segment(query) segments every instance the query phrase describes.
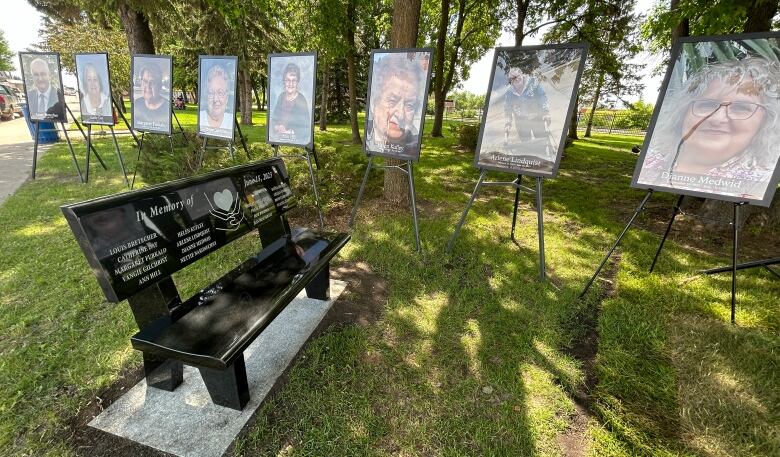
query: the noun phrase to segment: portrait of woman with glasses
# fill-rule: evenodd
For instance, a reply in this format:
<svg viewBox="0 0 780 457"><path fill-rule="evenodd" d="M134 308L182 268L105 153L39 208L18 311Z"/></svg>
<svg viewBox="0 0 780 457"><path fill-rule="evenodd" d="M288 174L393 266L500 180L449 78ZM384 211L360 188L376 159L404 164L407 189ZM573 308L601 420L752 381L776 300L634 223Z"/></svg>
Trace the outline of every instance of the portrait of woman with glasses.
<svg viewBox="0 0 780 457"><path fill-rule="evenodd" d="M201 62L201 71L205 72L200 81L201 93L199 119L199 133L203 135L231 139L233 135L233 127L235 116L235 104L233 90L235 86L235 64L228 68L227 64L233 61L229 59L205 58Z"/></svg>
<svg viewBox="0 0 780 457"><path fill-rule="evenodd" d="M660 111L636 182L643 187L655 186L757 200L762 200L773 177L780 153L780 66L776 60L746 55L743 59L707 64L682 83L671 80ZM675 71L671 79L685 72ZM683 65L684 61L678 59L675 65Z"/></svg>

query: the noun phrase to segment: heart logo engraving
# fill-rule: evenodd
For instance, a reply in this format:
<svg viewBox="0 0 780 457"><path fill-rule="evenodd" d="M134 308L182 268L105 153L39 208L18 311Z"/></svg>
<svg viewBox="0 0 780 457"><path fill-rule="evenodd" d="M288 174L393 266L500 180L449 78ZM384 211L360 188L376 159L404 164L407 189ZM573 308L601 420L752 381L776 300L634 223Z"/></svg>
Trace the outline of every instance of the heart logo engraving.
<svg viewBox="0 0 780 457"><path fill-rule="evenodd" d="M234 202L234 198L231 192L227 189L220 192L215 192L214 195L213 200L217 207L225 211L230 211Z"/></svg>

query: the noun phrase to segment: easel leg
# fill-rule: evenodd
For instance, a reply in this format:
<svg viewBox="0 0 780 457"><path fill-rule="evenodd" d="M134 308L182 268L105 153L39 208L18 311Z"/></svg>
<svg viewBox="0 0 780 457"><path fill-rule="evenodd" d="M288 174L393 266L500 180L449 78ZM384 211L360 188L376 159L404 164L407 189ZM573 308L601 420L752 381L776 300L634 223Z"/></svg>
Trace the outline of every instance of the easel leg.
<svg viewBox="0 0 780 457"><path fill-rule="evenodd" d="M203 143L200 154L197 167L199 170L202 166L205 158L205 156L207 145L208 138L204 136L203 141Z"/></svg>
<svg viewBox="0 0 780 457"><path fill-rule="evenodd" d="M67 141L71 154L75 166L81 183L85 183L85 179L81 172L80 168L78 164L72 144L66 129L63 124L63 131Z"/></svg>
<svg viewBox="0 0 780 457"><path fill-rule="evenodd" d="M317 188L316 181L311 161L311 158L308 150L306 150L306 159L308 167L313 189L315 197L315 201L318 211L321 231L324 227L324 221L323 217L321 204L320 199Z"/></svg>
<svg viewBox="0 0 780 457"><path fill-rule="evenodd" d="M118 113L121 117L128 130L132 136L137 145L139 145L139 140L123 112L116 100L112 96L112 102Z"/></svg>
<svg viewBox="0 0 780 457"><path fill-rule="evenodd" d="M320 166L316 150L316 146L313 145L312 148L312 157L313 155L315 165L319 171Z"/></svg>
<svg viewBox="0 0 780 457"><path fill-rule="evenodd" d="M182 127L174 110L172 109L171 111L180 131L185 142L185 144L189 145L189 142ZM169 138L170 140L170 135Z"/></svg>
<svg viewBox="0 0 780 457"><path fill-rule="evenodd" d="M115 149L120 165L126 184L129 188L130 184L124 164L120 149L114 131L113 126L109 126L110 131L112 136L115 147Z"/></svg>
<svg viewBox="0 0 780 457"><path fill-rule="evenodd" d="M174 149L172 141L172 135L168 135L169 144L172 157L174 154Z"/></svg>
<svg viewBox="0 0 780 457"><path fill-rule="evenodd" d="M674 221L676 217L679 213L684 196L680 195L673 209L673 213L663 236L656 252L650 268L648 272L652 273L659 257L662 249L669 234L671 230Z"/></svg>
<svg viewBox="0 0 780 457"><path fill-rule="evenodd" d="M235 162L236 159L234 150L234 146L233 142L229 142L228 147L229 153L231 157L231 160Z"/></svg>
<svg viewBox="0 0 780 457"><path fill-rule="evenodd" d="M145 132L142 132L142 133L138 146L138 151L137 158L133 175L132 183L130 188L133 189L136 176L138 169L140 165L140 162L142 151L144 136Z"/></svg>
<svg viewBox="0 0 780 457"><path fill-rule="evenodd" d="M473 192L455 229L455 230L448 243L446 250L447 253L451 252L453 246L455 241L458 236L461 229L466 219L468 213L472 205L481 186L485 176L487 170L482 170L477 183Z"/></svg>
<svg viewBox="0 0 780 457"><path fill-rule="evenodd" d="M81 133L85 140L88 139L82 127L73 113L67 104L65 104L66 109L70 114L75 124ZM95 155L104 170L108 170L106 165L92 144L91 150Z"/></svg>
<svg viewBox="0 0 780 457"><path fill-rule="evenodd" d="M37 160L38 146L39 142L40 124L37 122L35 122L34 133L34 138L33 159L31 176L33 180L36 178ZM83 183L83 178L82 181Z"/></svg>
<svg viewBox="0 0 780 457"><path fill-rule="evenodd" d="M419 233L418 220L416 205L416 194L414 186L413 165L411 161L407 161L408 176L410 189L411 207L412 213L415 232L417 251L418 253L421 252L421 245Z"/></svg>
<svg viewBox="0 0 780 457"><path fill-rule="evenodd" d="M515 196L512 223L511 234L510 236L512 240L515 240L515 231L518 208L519 201L520 191L519 185L521 184L522 175L517 175L517 184Z"/></svg>
<svg viewBox="0 0 780 457"><path fill-rule="evenodd" d="M247 155L247 157L251 162L252 158L248 149L245 138L240 128L240 126L238 122L234 116L234 123L237 130L243 147Z"/></svg>
<svg viewBox="0 0 780 457"><path fill-rule="evenodd" d="M596 278L628 230L636 218L643 209L653 192L651 188L645 196L629 221L597 269L579 296L581 298L585 295Z"/></svg>
<svg viewBox="0 0 780 457"><path fill-rule="evenodd" d="M92 144L91 143L91 134L92 126L90 123L87 127L87 137L86 141L87 145L87 150L85 168L85 180L87 184L89 180L90 164L90 156Z"/></svg>
<svg viewBox="0 0 780 457"><path fill-rule="evenodd" d="M360 187L359 192L348 223L349 228L353 226L354 221L359 204L360 204L367 180L372 166L373 156L369 154L369 160L367 165L365 174ZM274 155L276 156L278 148L274 147Z"/></svg>
<svg viewBox="0 0 780 457"><path fill-rule="evenodd" d="M279 153L279 146L277 145L273 145L273 151L274 157L277 157Z"/></svg>
<svg viewBox="0 0 780 457"><path fill-rule="evenodd" d="M738 241L738 233L739 207L744 203L734 203L733 210L732 232L733 236L732 265L731 306L731 323L735 325L736 288L737 261Z"/></svg>
<svg viewBox="0 0 780 457"><path fill-rule="evenodd" d="M542 182L542 177L536 177L536 201L538 224L539 257L540 267L540 281L545 281L546 277L545 252L544 241L544 232L543 209Z"/></svg>

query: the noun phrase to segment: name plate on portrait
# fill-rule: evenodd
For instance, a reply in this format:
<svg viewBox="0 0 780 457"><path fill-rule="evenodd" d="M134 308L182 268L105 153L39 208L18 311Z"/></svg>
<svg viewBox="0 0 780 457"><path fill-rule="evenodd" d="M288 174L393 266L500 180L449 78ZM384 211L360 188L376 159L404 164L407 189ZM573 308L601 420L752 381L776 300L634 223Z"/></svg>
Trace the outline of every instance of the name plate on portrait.
<svg viewBox="0 0 780 457"><path fill-rule="evenodd" d="M289 210L293 205L287 172L283 163L279 158L251 165L236 167L189 179L176 181L160 186L61 207L65 216L107 297L115 301L120 301L214 251Z"/></svg>

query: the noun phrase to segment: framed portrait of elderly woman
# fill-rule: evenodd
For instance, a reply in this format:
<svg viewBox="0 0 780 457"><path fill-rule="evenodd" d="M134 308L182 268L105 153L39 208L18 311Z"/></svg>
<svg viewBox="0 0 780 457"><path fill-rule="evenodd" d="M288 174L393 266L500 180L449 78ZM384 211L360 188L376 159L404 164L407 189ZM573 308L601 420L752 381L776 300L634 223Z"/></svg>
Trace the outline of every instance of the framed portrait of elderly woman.
<svg viewBox="0 0 780 457"><path fill-rule="evenodd" d="M268 74L268 119L266 131L266 142L273 145L286 145L303 147L311 149L313 145L313 120L316 74L316 62L317 54L313 52L303 53L281 53L269 55Z"/></svg>
<svg viewBox="0 0 780 457"><path fill-rule="evenodd" d="M171 107L172 72L172 56L134 54L131 61L131 70L132 82L131 86L132 112L132 126L134 130L142 132L155 133L170 135L172 114Z"/></svg>
<svg viewBox="0 0 780 457"><path fill-rule="evenodd" d="M237 78L237 56L205 56L201 55L199 59L199 87L197 132L201 136L233 141L234 137L234 131Z"/></svg>
<svg viewBox="0 0 780 457"><path fill-rule="evenodd" d="M778 185L780 146L780 32L726 36L685 38L677 42L633 177L632 187L666 191L681 195L688 195L769 206Z"/></svg>
<svg viewBox="0 0 780 457"><path fill-rule="evenodd" d="M569 126L579 83L585 64L588 45L584 43L502 48L496 48L491 75L475 157L476 168L502 171L538 177L554 177L557 173Z"/></svg>
<svg viewBox="0 0 780 457"><path fill-rule="evenodd" d="M364 144L364 151L368 154L378 155L413 161L419 160L426 105L431 75L433 49L429 48L410 49L372 50L370 58L369 79L367 98Z"/></svg>
<svg viewBox="0 0 780 457"><path fill-rule="evenodd" d="M66 122L66 109L61 75L60 58L59 53L29 52L23 52L19 54L24 87L31 121Z"/></svg>
<svg viewBox="0 0 780 457"><path fill-rule="evenodd" d="M75 55L76 76L79 93L81 120L85 124L114 125L112 97L111 92L109 64L107 53L80 53Z"/></svg>

